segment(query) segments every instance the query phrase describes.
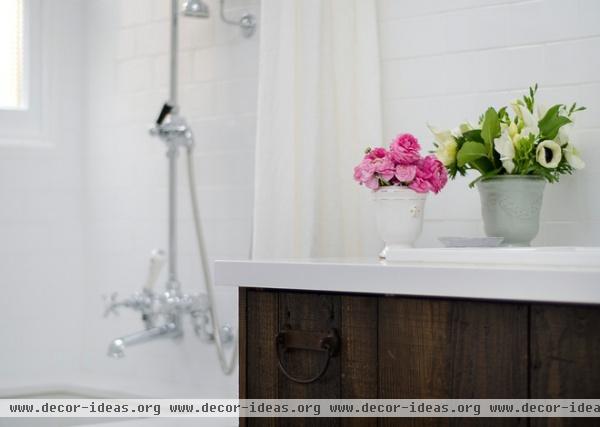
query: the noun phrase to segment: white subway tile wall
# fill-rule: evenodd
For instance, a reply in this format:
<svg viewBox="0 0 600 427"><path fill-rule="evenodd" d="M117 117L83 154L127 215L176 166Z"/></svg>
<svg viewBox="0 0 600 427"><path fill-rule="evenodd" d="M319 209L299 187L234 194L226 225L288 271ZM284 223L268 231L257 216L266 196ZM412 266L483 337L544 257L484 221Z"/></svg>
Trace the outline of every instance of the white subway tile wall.
<svg viewBox="0 0 600 427"><path fill-rule="evenodd" d="M167 245L167 170L164 144L148 135L148 129L168 96L169 66L169 0L97 0L86 3L86 22L88 26L88 147L85 158L88 187L86 192L87 280L86 319L87 329L82 359L83 371L93 377L128 378L132 385L144 381L148 393L164 396L191 395L199 397L236 396L237 376L225 377L221 374L213 346L201 343L194 337L192 328L186 328L186 337L180 342L156 342L128 350L126 359L115 361L105 357L109 340L143 328L139 316L124 310L120 317L103 319L100 295L118 291L122 297L139 290L145 278L150 250ZM208 0L212 16L208 19L181 18L179 75L181 111L192 125L196 140L194 157L202 216L209 258L245 258L249 257L253 195L253 162L257 98L258 34L250 39L243 38L237 27L229 26L219 20L219 0ZM182 152L179 173L179 265L182 284L186 292L202 292L204 288L193 229L184 157ZM237 293L232 289L219 289L217 297L221 321L237 326ZM259 2L252 0L227 0L227 13L236 17L246 12L259 13ZM156 286L164 287L164 274Z"/></svg>
<svg viewBox="0 0 600 427"><path fill-rule="evenodd" d="M80 95L84 85L82 72L83 39L68 36L83 33L83 8L80 0L63 0L46 14L53 19L46 27L49 35L48 68L54 92L60 94L53 106L55 131L46 134L48 146L40 147L30 140L8 141L9 137L0 131L0 248L0 264L2 296L0 302L0 389L15 383L28 384L39 383L50 377L59 378L68 374L78 363L82 329L81 320L83 315L82 301L84 288L82 203L83 183L82 156L83 114ZM56 63L61 65L61 72L57 72Z"/></svg>
<svg viewBox="0 0 600 427"><path fill-rule="evenodd" d="M455 1L431 0L418 1L378 0L379 31L381 52L384 137L387 142L399 132L413 132L427 150L432 149L432 138L426 127L427 122L443 128L453 127L465 120L476 122L479 115L490 105L506 105L535 82L540 84L539 98L545 104L576 101L589 108L577 117L574 139L583 152L587 165L586 169L547 187L542 213L541 229L535 245L600 245L600 203L596 193L600 183L600 50L600 2L592 0L459 0ZM466 187L473 176L450 183L440 195L429 197L424 232L418 244L422 246L440 245L436 238L442 235L460 235L477 236L483 234L477 190Z"/></svg>

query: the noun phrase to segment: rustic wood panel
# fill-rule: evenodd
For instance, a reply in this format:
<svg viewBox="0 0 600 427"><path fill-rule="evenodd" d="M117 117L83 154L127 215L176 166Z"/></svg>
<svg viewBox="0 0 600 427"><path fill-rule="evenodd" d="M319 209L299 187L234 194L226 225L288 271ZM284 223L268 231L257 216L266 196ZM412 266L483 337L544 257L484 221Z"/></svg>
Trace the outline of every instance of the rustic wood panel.
<svg viewBox="0 0 600 427"><path fill-rule="evenodd" d="M379 300L379 398L527 398L528 316L527 306L518 304L497 304L477 302L386 297ZM379 421L382 426L408 425L415 426L444 426L461 425L502 426L526 425L528 420L512 418L500 419L439 418L389 419Z"/></svg>
<svg viewBox="0 0 600 427"><path fill-rule="evenodd" d="M246 359L247 363L246 374L247 381L246 385L247 399L278 399L278 380L277 357L274 344L278 326L278 303L277 294L273 292L249 289L246 294L247 307L246 312L246 340L249 344L246 348ZM248 427L258 426L267 427L279 425L277 418L246 418Z"/></svg>
<svg viewBox="0 0 600 427"><path fill-rule="evenodd" d="M247 399L247 392L246 388L247 382L247 365L246 361L247 357L247 342L246 338L247 326L247 321L246 317L247 313L247 302L246 298L247 292L246 288L239 288L238 297L238 317L239 321L238 325L238 347L239 369L238 377L239 387L239 399ZM247 427L247 418L239 418L239 423L240 427Z"/></svg>
<svg viewBox="0 0 600 427"><path fill-rule="evenodd" d="M600 307L513 304L410 298L362 296L255 290L240 291L240 396L250 398L503 398L600 398ZM278 370L274 335L286 324L305 331L325 331L332 327L338 328L342 341L341 355L333 359L327 373L319 381L308 385L293 383ZM259 419L246 419L248 426L422 426L494 426L498 425L569 426L597 425L597 419L560 418L452 419L445 418L381 419L319 419L301 418ZM319 370L323 355L315 352L291 351L283 361L297 376L309 376Z"/></svg>
<svg viewBox="0 0 600 427"><path fill-rule="evenodd" d="M297 292L279 292L279 324L281 328L285 325L289 325L293 329L297 329L305 331L325 332L332 328L341 329L340 314L340 296L331 294L316 294ZM279 372L279 398L315 399L340 398L340 356L331 359L328 369L320 379L310 384L299 384L288 379L283 373ZM292 375L302 378L310 377L320 370L324 362L324 354L319 352L298 350L294 350L285 354L282 361ZM281 418L278 426L340 426L340 419L313 418Z"/></svg>
<svg viewBox="0 0 600 427"><path fill-rule="evenodd" d="M490 303L461 301L454 301L450 303L453 316L451 320L451 341L454 345L451 355L454 361L453 372L452 393L455 398L527 398L528 388L528 306L523 304Z"/></svg>
<svg viewBox="0 0 600 427"><path fill-rule="evenodd" d="M449 316L449 304L440 301L432 302L414 299L382 298L379 302L379 398L443 398L450 395L451 379L447 374L451 369L451 362L448 356L449 330L448 326ZM380 426L442 426L449 425L448 420L438 419L396 419L388 418L380 420Z"/></svg>
<svg viewBox="0 0 600 427"><path fill-rule="evenodd" d="M531 398L567 399L572 398L600 398L600 308L593 307L543 305L533 305L531 310ZM531 425L536 427L541 426L599 426L598 419L586 418L531 418Z"/></svg>
<svg viewBox="0 0 600 427"><path fill-rule="evenodd" d="M341 332L342 341L341 360L341 397L347 399L376 399L378 394L377 344L378 336L378 298L369 296L341 296L341 321L342 325ZM344 427L376 427L378 423L376 418L343 418L340 423Z"/></svg>

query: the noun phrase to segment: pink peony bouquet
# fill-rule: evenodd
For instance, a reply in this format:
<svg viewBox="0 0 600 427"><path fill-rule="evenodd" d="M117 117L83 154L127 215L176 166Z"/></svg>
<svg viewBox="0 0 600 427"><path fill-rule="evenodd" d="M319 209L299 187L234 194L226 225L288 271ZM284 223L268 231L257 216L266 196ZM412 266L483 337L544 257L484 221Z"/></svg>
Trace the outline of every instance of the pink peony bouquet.
<svg viewBox="0 0 600 427"><path fill-rule="evenodd" d="M446 170L442 163L433 155L421 157L419 144L417 138L410 134L406 133L396 137L388 149L381 147L367 149L364 158L354 169L354 179L362 185L364 184L367 188L374 190L387 186L402 186L407 187L419 193L425 193L431 191L437 194L445 185L448 179Z"/></svg>

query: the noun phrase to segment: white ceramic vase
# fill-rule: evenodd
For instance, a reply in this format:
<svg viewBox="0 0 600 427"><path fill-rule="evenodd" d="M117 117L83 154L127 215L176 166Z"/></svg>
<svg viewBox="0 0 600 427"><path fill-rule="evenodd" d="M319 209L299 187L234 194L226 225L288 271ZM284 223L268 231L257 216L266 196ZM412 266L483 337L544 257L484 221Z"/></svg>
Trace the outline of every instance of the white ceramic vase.
<svg viewBox="0 0 600 427"><path fill-rule="evenodd" d="M384 241L385 245L379 256L388 260L393 259L394 251L413 247L422 230L424 210L427 193L418 193L406 187L391 186L382 188L372 193L376 206L376 224L380 238Z"/></svg>

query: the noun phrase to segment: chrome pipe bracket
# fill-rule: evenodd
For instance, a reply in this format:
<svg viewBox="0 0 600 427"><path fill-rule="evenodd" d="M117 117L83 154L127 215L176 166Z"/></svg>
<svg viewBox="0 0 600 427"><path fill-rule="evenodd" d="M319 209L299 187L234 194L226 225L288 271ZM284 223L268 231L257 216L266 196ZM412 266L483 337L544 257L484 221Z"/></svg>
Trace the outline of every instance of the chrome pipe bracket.
<svg viewBox="0 0 600 427"><path fill-rule="evenodd" d="M225 17L225 0L220 0L220 16L222 21L230 25L240 26L241 32L244 38L248 38L252 37L256 30L256 18L253 14L247 13L242 16L238 21Z"/></svg>

